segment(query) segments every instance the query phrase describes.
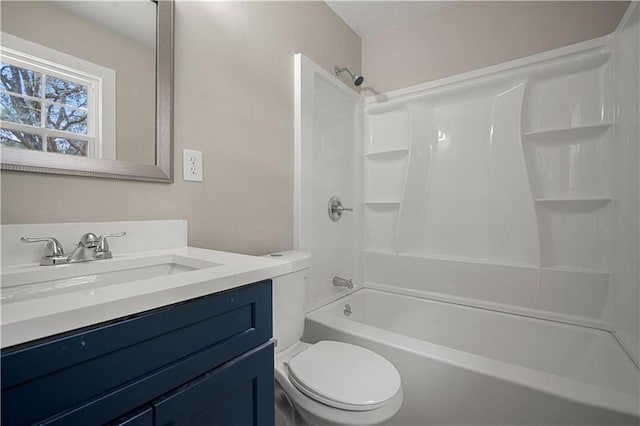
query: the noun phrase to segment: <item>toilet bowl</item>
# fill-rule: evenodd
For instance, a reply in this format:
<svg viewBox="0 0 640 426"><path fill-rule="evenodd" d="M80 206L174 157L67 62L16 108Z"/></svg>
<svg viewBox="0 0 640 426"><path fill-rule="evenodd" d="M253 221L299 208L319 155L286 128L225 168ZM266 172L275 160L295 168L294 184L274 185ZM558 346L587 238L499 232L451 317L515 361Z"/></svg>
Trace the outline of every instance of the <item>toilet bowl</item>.
<svg viewBox="0 0 640 426"><path fill-rule="evenodd" d="M304 311L310 255L302 252L290 251L277 254L277 259L291 262L292 269L290 273L273 279L274 336L277 342L275 364L276 391L282 393L296 413L310 425L383 425L395 415L402 405L403 395L399 373L389 361L372 351L352 344L325 340L314 344L300 342L304 328Z"/></svg>
<svg viewBox="0 0 640 426"><path fill-rule="evenodd" d="M301 342L277 354L275 369L276 380L300 416L308 423L312 425L383 425L397 413L402 403L403 395L397 370L387 360L372 352L357 346L340 342L322 341L312 345ZM358 358L353 358L347 362L342 358L346 353L350 356L362 355L360 368L354 371L352 367ZM301 361L300 366L294 361Z"/></svg>

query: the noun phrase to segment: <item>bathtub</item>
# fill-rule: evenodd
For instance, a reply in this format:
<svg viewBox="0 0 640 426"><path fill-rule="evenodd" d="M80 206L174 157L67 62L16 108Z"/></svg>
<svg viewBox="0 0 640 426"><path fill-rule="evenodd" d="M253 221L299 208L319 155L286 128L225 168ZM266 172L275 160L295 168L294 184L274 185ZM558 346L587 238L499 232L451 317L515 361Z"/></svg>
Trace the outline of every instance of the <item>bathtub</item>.
<svg viewBox="0 0 640 426"><path fill-rule="evenodd" d="M310 313L306 317L304 340L312 343L321 340L334 340L357 344L375 351L389 359L399 370L405 392L403 407L390 423L401 425L548 425L564 424L587 425L638 425L640 372L612 335L606 331L374 290L364 288ZM347 303L352 311L347 317L344 312Z"/></svg>

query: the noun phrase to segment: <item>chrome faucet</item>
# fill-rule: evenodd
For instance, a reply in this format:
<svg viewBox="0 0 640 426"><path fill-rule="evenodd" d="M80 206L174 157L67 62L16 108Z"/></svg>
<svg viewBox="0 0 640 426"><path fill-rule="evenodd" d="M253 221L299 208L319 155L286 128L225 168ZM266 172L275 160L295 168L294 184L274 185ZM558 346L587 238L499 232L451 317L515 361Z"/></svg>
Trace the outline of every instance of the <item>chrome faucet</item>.
<svg viewBox="0 0 640 426"><path fill-rule="evenodd" d="M120 237L127 234L124 232L112 234L104 234L99 237L92 233L87 233L82 236L76 247L70 255L65 255L62 245L56 238L50 237L41 237L35 238L25 237L21 237L21 241L26 243L41 242L47 242L44 252L44 256L41 258L40 265L45 266L73 263L85 262L112 258L112 254L108 244L107 238L114 237Z"/></svg>
<svg viewBox="0 0 640 426"><path fill-rule="evenodd" d="M98 260L102 260L112 258L112 253L107 242L107 238L124 236L127 232L119 232L121 233L108 234L104 234L99 237L92 233L87 233L82 236L76 247L69 257L68 263L74 263Z"/></svg>

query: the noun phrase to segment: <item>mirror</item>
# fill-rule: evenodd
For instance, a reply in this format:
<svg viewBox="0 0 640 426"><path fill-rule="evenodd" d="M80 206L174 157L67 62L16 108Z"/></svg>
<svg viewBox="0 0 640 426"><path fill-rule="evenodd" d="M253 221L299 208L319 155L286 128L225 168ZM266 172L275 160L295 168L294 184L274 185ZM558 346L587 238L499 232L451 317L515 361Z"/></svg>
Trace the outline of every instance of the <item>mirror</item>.
<svg viewBox="0 0 640 426"><path fill-rule="evenodd" d="M2 170L8 170L172 183L173 31L173 0L50 1L2 1L0 45L1 72L0 95L0 156Z"/></svg>

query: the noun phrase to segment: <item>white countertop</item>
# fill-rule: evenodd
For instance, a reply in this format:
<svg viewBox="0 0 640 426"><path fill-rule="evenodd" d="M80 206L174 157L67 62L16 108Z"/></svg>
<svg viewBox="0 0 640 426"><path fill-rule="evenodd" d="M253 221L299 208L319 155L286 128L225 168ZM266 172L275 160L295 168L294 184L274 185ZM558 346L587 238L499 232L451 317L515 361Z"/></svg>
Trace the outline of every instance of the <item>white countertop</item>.
<svg viewBox="0 0 640 426"><path fill-rule="evenodd" d="M113 259L96 261L101 263L140 259L153 256L172 255L183 256L223 265L154 278L68 292L2 304L0 314L1 321L0 336L2 348L87 326L194 298L227 290L291 272L291 263L272 258L251 256L189 247L178 248L122 254ZM74 268L81 264L50 266L40 266L32 264L3 267L2 274L10 275L20 272L53 271L57 268Z"/></svg>

